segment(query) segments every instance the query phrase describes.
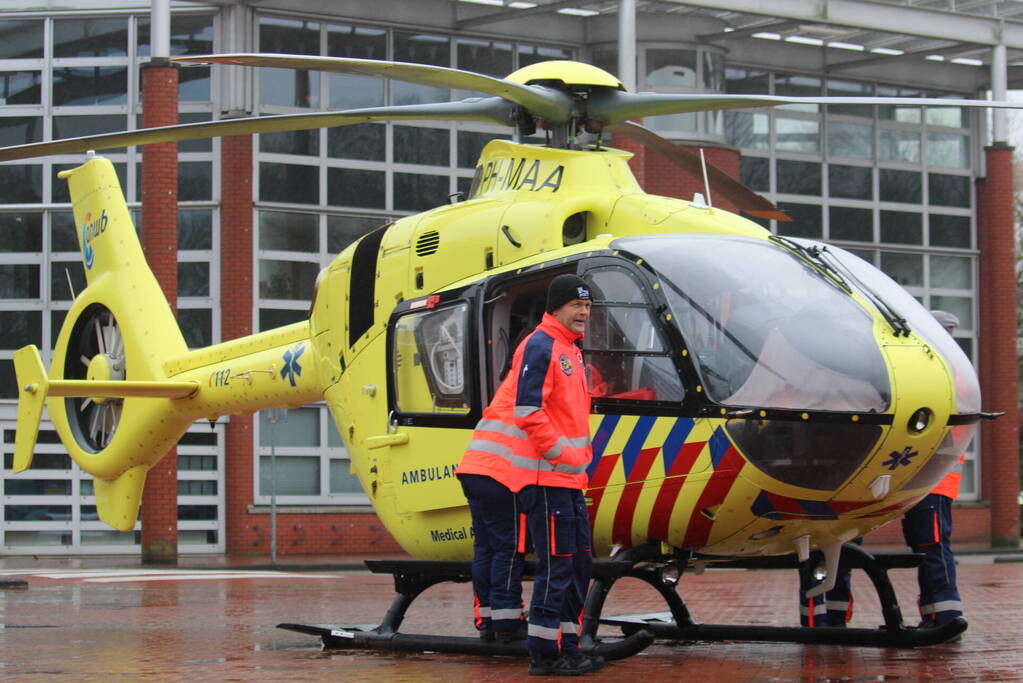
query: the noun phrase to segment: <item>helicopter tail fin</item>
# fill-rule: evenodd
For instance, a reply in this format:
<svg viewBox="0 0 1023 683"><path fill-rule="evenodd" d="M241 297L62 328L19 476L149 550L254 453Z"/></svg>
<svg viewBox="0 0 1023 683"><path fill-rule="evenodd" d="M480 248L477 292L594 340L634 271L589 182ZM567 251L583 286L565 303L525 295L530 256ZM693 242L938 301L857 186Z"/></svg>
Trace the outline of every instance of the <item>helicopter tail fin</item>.
<svg viewBox="0 0 1023 683"><path fill-rule="evenodd" d="M36 347L25 347L14 354L19 386L19 406L14 465L15 472L30 468L44 405L65 449L81 468L93 476L97 510L101 520L120 530L134 528L146 471L174 445L193 420L175 401L193 395L199 389L196 382L170 382L163 361L187 354L188 349L173 312L145 258L113 164L105 158L92 156L82 165L58 174L68 182L87 287L76 293L56 339L48 375Z"/></svg>

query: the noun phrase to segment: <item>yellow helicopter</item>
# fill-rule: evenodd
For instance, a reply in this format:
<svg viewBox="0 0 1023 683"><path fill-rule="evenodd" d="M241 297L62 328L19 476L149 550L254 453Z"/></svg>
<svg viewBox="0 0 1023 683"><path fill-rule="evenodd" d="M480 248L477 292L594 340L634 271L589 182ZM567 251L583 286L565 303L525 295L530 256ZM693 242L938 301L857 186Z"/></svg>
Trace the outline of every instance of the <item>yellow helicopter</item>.
<svg viewBox="0 0 1023 683"><path fill-rule="evenodd" d="M477 120L513 126L521 137L544 131L544 146L495 139L483 150L466 200L394 221L364 236L337 256L317 279L308 321L189 351L140 247L112 165L99 156L59 175L68 181L87 282L67 314L47 373L35 346L14 353L20 398L13 471L30 468L44 403L69 455L94 478L98 516L117 530L134 528L146 473L197 419L327 401L360 482L380 518L402 547L419 560L468 560L473 552L468 511L454 472L480 413L496 389L519 337L539 322L547 282L560 273L575 272L591 283L595 300L584 347L593 402L589 503L596 552L645 548L668 559L768 557L823 550L829 577L836 575L842 544L895 519L933 488L968 445L982 416L978 379L967 357L927 310L879 270L840 248L802 239L776 237L760 225L705 201L712 191L755 217L786 219L767 200L629 119L662 114L811 102L1013 107L1005 102L908 98L796 98L752 95L628 93L613 75L585 63L554 61L530 65L503 79L442 67L354 59L239 54L180 57L177 61L320 70L369 75L487 94L459 102L266 117L164 127L0 149L0 161L212 136L271 132L389 120ZM707 179L707 194L688 201L645 194L628 168L629 153L602 145L607 132L633 137Z"/></svg>

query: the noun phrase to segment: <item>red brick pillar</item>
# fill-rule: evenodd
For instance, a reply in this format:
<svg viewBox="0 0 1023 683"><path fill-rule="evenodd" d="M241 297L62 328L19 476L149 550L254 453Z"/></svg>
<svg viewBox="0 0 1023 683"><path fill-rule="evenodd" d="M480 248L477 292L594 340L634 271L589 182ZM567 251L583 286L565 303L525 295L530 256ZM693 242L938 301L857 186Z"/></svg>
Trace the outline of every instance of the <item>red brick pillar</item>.
<svg viewBox="0 0 1023 683"><path fill-rule="evenodd" d="M158 280L172 310L176 310L177 282L177 142L147 145L142 148L142 246L149 265ZM171 449L148 472L142 500L141 545L143 563L176 564L178 551L177 532L177 449ZM148 127L178 124L178 67L160 59L154 59L142 68L142 127Z"/></svg>
<svg viewBox="0 0 1023 683"><path fill-rule="evenodd" d="M1020 520L1017 498L1020 486L1019 471L1019 442L1018 377L1017 373L1013 163L1013 148L1002 143L986 148L986 177L978 181L978 239L980 252L979 335L981 360L980 373L984 410L1005 412L1004 417L982 424L982 495L991 502L991 542L993 546L1019 546Z"/></svg>
<svg viewBox="0 0 1023 683"><path fill-rule="evenodd" d="M221 293L222 338L228 340L252 334L253 328L253 142L251 134L223 138L221 144ZM247 507L254 501L254 482L255 450L252 416L232 415L225 431L225 455L226 548L228 553L269 552L269 540L257 547L253 545L253 532L246 527L249 518ZM270 538L268 529L266 534L257 538Z"/></svg>

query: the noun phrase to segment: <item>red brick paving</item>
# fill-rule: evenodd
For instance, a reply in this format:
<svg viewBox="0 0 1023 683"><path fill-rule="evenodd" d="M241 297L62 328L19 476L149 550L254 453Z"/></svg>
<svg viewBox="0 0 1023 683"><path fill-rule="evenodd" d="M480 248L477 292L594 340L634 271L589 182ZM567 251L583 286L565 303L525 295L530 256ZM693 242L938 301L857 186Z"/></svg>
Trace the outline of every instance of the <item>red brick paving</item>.
<svg viewBox="0 0 1023 683"><path fill-rule="evenodd" d="M95 583L76 578L51 579L34 575L42 568L58 566L59 561L3 561L8 575L13 565L24 567L27 590L0 590L0 680L35 681L57 676L72 681L108 680L113 677L158 681L437 681L528 681L524 659L321 650L317 638L274 628L280 622L345 624L376 623L390 602L393 586L390 577L357 572L318 572L292 577L254 573L254 578L142 581ZM612 681L836 681L1023 680L1023 644L1019 616L1023 601L1023 562L996 564L963 564L959 566L960 585L971 625L962 642L912 650L764 643L658 643L631 659L611 663L587 679ZM719 623L797 624L795 571L715 571L683 577L683 594L696 620ZM403 631L471 635L469 586L446 584L429 589L410 611ZM608 598L606 614L663 609L650 587L629 578L618 583ZM854 573L856 612L851 625L869 627L882 621L865 576ZM915 572L895 569L891 574L908 623L915 623ZM80 561L64 561L64 566L88 564ZM115 561L96 561L102 566L115 566Z"/></svg>

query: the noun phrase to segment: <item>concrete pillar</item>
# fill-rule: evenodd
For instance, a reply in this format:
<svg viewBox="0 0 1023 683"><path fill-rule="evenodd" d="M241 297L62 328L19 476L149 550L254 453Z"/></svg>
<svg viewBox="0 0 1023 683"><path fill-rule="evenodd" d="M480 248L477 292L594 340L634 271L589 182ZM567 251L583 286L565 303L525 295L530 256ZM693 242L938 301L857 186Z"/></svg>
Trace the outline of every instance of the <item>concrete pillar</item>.
<svg viewBox="0 0 1023 683"><path fill-rule="evenodd" d="M637 86L636 33L636 0L620 0L618 15L618 78L628 91L635 92Z"/></svg>
<svg viewBox="0 0 1023 683"><path fill-rule="evenodd" d="M221 239L220 262L222 300L221 305L222 339L227 340L253 334L253 174L253 138L250 134L223 138L221 142ZM232 415L225 431L225 547L229 553L269 552L268 531L258 536L247 525L249 519L248 507L254 500L255 445L253 435L253 417L249 415Z"/></svg>
<svg viewBox="0 0 1023 683"><path fill-rule="evenodd" d="M985 148L987 176L978 181L978 238L980 253L979 327L980 375L984 411L1006 412L1002 418L982 424L982 494L991 504L991 542L993 546L1017 547L1020 539L1020 519L1017 498L1020 486L1019 469L1019 437L1018 382L1016 348L1016 314L1013 161L1013 148L1002 143Z"/></svg>
<svg viewBox="0 0 1023 683"><path fill-rule="evenodd" d="M177 197L178 189L177 142L148 145L142 148L142 246L149 265L156 277L172 309L176 311L177 281ZM141 547L143 564L177 564L177 456L176 449L172 449L149 470L142 498ZM162 59L154 59L142 68L143 128L178 124L178 67Z"/></svg>

